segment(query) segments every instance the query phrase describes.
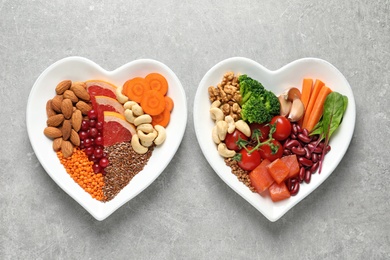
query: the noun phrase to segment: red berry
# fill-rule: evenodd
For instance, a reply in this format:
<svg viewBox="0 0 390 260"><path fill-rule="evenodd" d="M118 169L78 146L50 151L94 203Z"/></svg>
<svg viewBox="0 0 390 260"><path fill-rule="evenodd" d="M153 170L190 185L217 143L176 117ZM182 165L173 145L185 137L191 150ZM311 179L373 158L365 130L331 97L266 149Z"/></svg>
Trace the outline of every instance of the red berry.
<svg viewBox="0 0 390 260"><path fill-rule="evenodd" d="M95 174L96 173L100 173L101 172L101 168L98 163L94 163L92 167Z"/></svg>
<svg viewBox="0 0 390 260"><path fill-rule="evenodd" d="M87 147L91 147L93 144L92 140L90 138L86 138L85 140L84 138L84 146Z"/></svg>
<svg viewBox="0 0 390 260"><path fill-rule="evenodd" d="M89 111L88 114L88 118L91 119L96 119L97 118L97 114L95 110L94 111L93 109Z"/></svg>
<svg viewBox="0 0 390 260"><path fill-rule="evenodd" d="M109 164L109 160L106 158L101 158L99 162L100 167L102 168L106 168Z"/></svg>
<svg viewBox="0 0 390 260"><path fill-rule="evenodd" d="M97 136L95 139L95 145L100 146L104 145L103 144L103 137L101 136Z"/></svg>
<svg viewBox="0 0 390 260"><path fill-rule="evenodd" d="M81 126L81 130L86 131L89 129L89 122L85 120L83 120Z"/></svg>
<svg viewBox="0 0 390 260"><path fill-rule="evenodd" d="M94 154L94 149L91 145L90 147L85 148L85 152L87 156L90 156Z"/></svg>
<svg viewBox="0 0 390 260"><path fill-rule="evenodd" d="M102 158L103 154L103 150L100 148L96 148L94 151L94 156L97 158Z"/></svg>
<svg viewBox="0 0 390 260"><path fill-rule="evenodd" d="M97 128L91 127L93 128L90 128L89 132L89 136L94 138L98 135L98 131Z"/></svg>
<svg viewBox="0 0 390 260"><path fill-rule="evenodd" d="M101 122L97 122L96 125L96 127L99 131L100 133L100 130L104 129L103 128L103 123Z"/></svg>
<svg viewBox="0 0 390 260"><path fill-rule="evenodd" d="M97 122L95 119L91 119L89 122L89 126L91 127L95 127Z"/></svg>
<svg viewBox="0 0 390 260"><path fill-rule="evenodd" d="M79 134L80 140L84 140L88 137L88 133L85 131L80 131Z"/></svg>

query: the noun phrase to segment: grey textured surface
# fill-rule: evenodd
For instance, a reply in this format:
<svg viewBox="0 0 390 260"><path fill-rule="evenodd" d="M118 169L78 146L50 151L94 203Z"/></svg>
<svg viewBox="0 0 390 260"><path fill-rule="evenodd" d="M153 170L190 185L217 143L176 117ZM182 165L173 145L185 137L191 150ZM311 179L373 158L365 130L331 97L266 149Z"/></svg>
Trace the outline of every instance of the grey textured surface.
<svg viewBox="0 0 390 260"><path fill-rule="evenodd" d="M10 1L2 0L0 4L0 123L0 259L250 259L390 259L389 151L390 111L386 99L390 89L390 1L337 1L306 1L302 0L276 1L152 1ZM304 57L316 57L324 59L335 65L346 77L353 89L357 106L357 118L355 131L349 150L333 174L314 192L275 223L270 222L220 180L207 163L196 141L192 116L193 99L199 82L208 69L221 60L233 56L241 56L253 59L271 69L276 69L293 60ZM112 70L129 61L141 58L153 58L166 64L179 76L187 95L189 112L186 132L182 143L173 160L157 180L137 197L122 207L103 222L96 221L80 206L56 185L42 168L30 145L26 130L25 109L31 87L42 71L56 60L73 55L89 58L108 70Z"/></svg>

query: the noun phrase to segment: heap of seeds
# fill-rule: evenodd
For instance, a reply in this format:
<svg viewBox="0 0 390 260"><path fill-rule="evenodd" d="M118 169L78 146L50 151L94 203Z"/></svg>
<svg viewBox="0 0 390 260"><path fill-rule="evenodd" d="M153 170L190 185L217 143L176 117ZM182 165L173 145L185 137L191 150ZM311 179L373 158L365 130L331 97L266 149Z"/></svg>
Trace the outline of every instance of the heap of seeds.
<svg viewBox="0 0 390 260"><path fill-rule="evenodd" d="M129 142L123 142L104 148L104 152L107 153L110 164L105 169L106 173L104 179L105 185L103 186L103 190L106 200L104 201L110 201L130 182L132 178L142 170L148 161L153 151L153 147L150 147L147 153L143 154L137 154L133 149Z"/></svg>
<svg viewBox="0 0 390 260"><path fill-rule="evenodd" d="M225 158L225 162L227 166L228 166L232 169L232 173L236 176L238 180L246 185L251 191L256 192L254 188L251 184L251 182L249 176L249 172L244 170L239 166L237 161L231 158Z"/></svg>

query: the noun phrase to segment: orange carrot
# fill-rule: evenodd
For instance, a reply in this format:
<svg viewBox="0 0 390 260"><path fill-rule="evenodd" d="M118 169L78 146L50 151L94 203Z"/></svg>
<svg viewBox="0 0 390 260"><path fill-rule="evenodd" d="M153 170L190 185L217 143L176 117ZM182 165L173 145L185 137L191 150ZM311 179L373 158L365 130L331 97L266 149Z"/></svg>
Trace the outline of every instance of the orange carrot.
<svg viewBox="0 0 390 260"><path fill-rule="evenodd" d="M167 109L170 113L173 109L174 105L173 99L168 96L163 97L165 98L166 105L165 109Z"/></svg>
<svg viewBox="0 0 390 260"><path fill-rule="evenodd" d="M304 78L303 81L301 95L301 101L303 102L305 110L307 109L308 104L313 86L313 80L310 78ZM303 116L298 122L298 123L301 127L303 123Z"/></svg>
<svg viewBox="0 0 390 260"><path fill-rule="evenodd" d="M159 91L155 90L150 90L146 92L145 92L143 96L140 104L145 113L150 114L148 115L154 116L158 115L164 111L165 107L165 99L163 95Z"/></svg>
<svg viewBox="0 0 390 260"><path fill-rule="evenodd" d="M125 82L122 93L127 96L130 100L140 103L145 93L150 90L150 86L149 85L145 79L140 77L135 77Z"/></svg>
<svg viewBox="0 0 390 260"><path fill-rule="evenodd" d="M165 77L162 75L158 73L149 73L145 78L145 79L148 83L151 89L159 91L160 93L164 95L167 93L168 89L168 83Z"/></svg>
<svg viewBox="0 0 390 260"><path fill-rule="evenodd" d="M307 128L307 122L309 121L310 115L312 111L318 95L321 89L325 84L320 80L317 79L315 82L312 92L310 96L309 102L307 108L306 108L303 122L302 126L303 128Z"/></svg>
<svg viewBox="0 0 390 260"><path fill-rule="evenodd" d="M162 125L160 126L166 127L168 124L170 120L170 111L167 109L166 109L161 113L157 115L153 116L152 117L152 124L153 126L158 125Z"/></svg>
<svg viewBox="0 0 390 260"><path fill-rule="evenodd" d="M313 80L309 78L304 78L303 81L301 95L301 100L303 103L306 110L310 97L310 96L312 89L313 84Z"/></svg>
<svg viewBox="0 0 390 260"><path fill-rule="evenodd" d="M316 101L313 108L308 121L306 125L306 129L310 132L315 126L319 121L322 115L323 111L324 104L327 96L332 92L331 89L326 86L322 87L316 99Z"/></svg>

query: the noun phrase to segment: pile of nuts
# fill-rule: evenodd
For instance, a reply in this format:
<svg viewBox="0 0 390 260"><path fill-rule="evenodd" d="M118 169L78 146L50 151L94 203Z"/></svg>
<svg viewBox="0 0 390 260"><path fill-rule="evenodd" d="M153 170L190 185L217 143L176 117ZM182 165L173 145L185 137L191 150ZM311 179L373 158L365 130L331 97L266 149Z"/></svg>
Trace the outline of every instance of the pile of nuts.
<svg viewBox="0 0 390 260"><path fill-rule="evenodd" d="M81 127L83 115L87 115L89 110L91 110L91 105L89 104L90 98L89 94L86 89L86 84L83 82L73 82L69 80L63 80L55 87L56 96L47 102L46 106L47 122L47 126L44 130L44 135L53 140L53 148L56 152L60 150L62 151L64 158L70 157L73 153L73 148L80 145L80 139L78 133Z"/></svg>
<svg viewBox="0 0 390 260"><path fill-rule="evenodd" d="M240 87L238 81L238 75L236 75L232 72L228 72L223 75L222 82L218 83L217 87L211 86L208 89L210 101L213 103L215 101L219 101L219 107L222 111L225 116L229 115L236 121L241 119L241 108L239 104L241 102L242 98L239 91Z"/></svg>
<svg viewBox="0 0 390 260"><path fill-rule="evenodd" d="M152 126L152 117L144 112L140 105L134 101L128 101L123 105L125 110L124 114L127 121L132 124L136 125L136 131L137 133L132 136L131 143L132 147L136 153L141 154L145 154L149 149L153 145L161 145L165 141L166 137L166 133L165 128L159 125Z"/></svg>

